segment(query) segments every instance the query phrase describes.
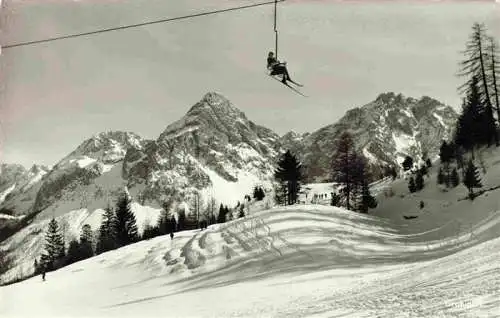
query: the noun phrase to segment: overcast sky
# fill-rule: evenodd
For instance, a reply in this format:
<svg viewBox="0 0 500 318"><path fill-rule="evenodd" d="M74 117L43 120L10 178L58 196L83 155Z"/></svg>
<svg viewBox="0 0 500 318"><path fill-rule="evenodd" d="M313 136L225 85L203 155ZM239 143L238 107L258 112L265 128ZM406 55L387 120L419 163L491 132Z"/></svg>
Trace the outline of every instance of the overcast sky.
<svg viewBox="0 0 500 318"><path fill-rule="evenodd" d="M455 92L462 80L455 77L459 60L473 22L484 22L492 34L500 35L499 5L488 1L460 1L439 3L435 1L396 2L392 1L288 1L279 5L278 19L279 39L279 58L287 61L292 77L305 85L303 92L311 97L303 98L266 76L265 64L268 51L274 48L273 5L92 36L3 50L1 57L1 82L0 119L2 123L0 154L0 162L21 163L28 167L35 163L52 165L93 134L108 130L132 131L146 138L155 138L171 123L180 118L208 91L216 91L226 96L252 120L281 134L291 130L298 132L310 132L336 121L350 108L361 106L373 100L379 93L392 91L418 98L426 94L457 108L461 97ZM2 43L7 44L199 12L263 1L251 0L77 0L3 0Z"/></svg>

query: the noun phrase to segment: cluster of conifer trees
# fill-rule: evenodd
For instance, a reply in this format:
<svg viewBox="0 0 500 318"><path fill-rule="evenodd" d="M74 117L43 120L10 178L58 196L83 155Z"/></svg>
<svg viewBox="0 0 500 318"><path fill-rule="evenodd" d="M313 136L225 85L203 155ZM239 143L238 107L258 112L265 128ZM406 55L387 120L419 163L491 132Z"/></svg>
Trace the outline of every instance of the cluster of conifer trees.
<svg viewBox="0 0 500 318"><path fill-rule="evenodd" d="M118 198L115 209L108 206L105 210L100 228L95 236L90 225L86 223L82 228L79 239L73 239L69 242L67 250L64 237L64 233L57 221L54 218L49 222L46 234L46 240L45 249L39 260L35 259L35 274L45 271L51 271L98 254L137 242L142 238L138 232L135 216L131 209L130 203L130 199L127 194L123 193Z"/></svg>
<svg viewBox="0 0 500 318"><path fill-rule="evenodd" d="M472 31L464 51L465 59L460 62L460 71L459 75L466 78L465 83L458 88L463 95L462 111L457 122L454 136L450 142L443 142L440 151L441 166L438 175L438 184L444 184L448 187L456 187L460 182L460 178L468 190L470 199L475 197L473 188L482 188L481 180L478 169L475 163L477 149L484 146L500 145L498 130L500 119L500 111L498 79L500 69L498 64L499 58L498 45L492 36L488 35L484 24L474 23L472 27ZM462 172L460 176L458 171Z"/></svg>
<svg viewBox="0 0 500 318"><path fill-rule="evenodd" d="M206 229L209 224L223 223L232 219L233 213L228 207L221 204L217 216L212 209L215 201L211 201L204 213L204 217L200 221L197 209L187 216L182 207L177 209L177 218L175 218L172 209L175 202L173 197L163 203L162 212L157 221L156 225L146 225L142 235L139 235L135 216L131 209L131 201L128 195L124 193L118 197L115 208L108 206L105 210L100 227L95 236L90 225L86 223L82 228L79 239L72 239L66 248L63 231L57 221L53 218L49 223L46 235L45 249L40 258L34 260L35 275L47 271L51 271L84 259L143 240L180 231L199 228ZM262 187L256 187L254 191L257 200L261 200L265 195ZM239 208L238 217L244 217L244 205L239 203L235 208Z"/></svg>
<svg viewBox="0 0 500 318"><path fill-rule="evenodd" d="M464 159L465 155L463 148L459 146L454 142L447 143L446 141L443 141L440 151L440 159L441 165L440 165L437 177L437 183L445 186L448 188L452 188L456 187L462 182L469 192L469 197L471 200L475 198L474 188L481 188L482 186L479 171L472 157L467 160ZM460 170L462 174L458 174Z"/></svg>
<svg viewBox="0 0 500 318"><path fill-rule="evenodd" d="M344 202L346 208L356 210L360 212L367 213L368 209L377 207L377 200L371 195L369 187L370 172L367 159L355 149L354 142L350 133L346 131L336 140L335 151L332 160L332 180L339 185L341 189L340 194L332 193L331 204L337 206ZM278 204L282 204L289 205L297 203L298 196L301 188L301 184L305 177L302 172L303 168L297 157L287 150L279 160L275 175L277 182L275 190L276 195L275 199ZM390 176L394 171L388 170Z"/></svg>
<svg viewBox="0 0 500 318"><path fill-rule="evenodd" d="M422 190L425 186L424 177L428 175L428 169L432 166L431 162L428 158L423 164L414 172L410 175L408 183L408 188L411 193L417 192ZM414 164L413 163L413 159L411 157L407 156L403 164L404 171L412 168Z"/></svg>

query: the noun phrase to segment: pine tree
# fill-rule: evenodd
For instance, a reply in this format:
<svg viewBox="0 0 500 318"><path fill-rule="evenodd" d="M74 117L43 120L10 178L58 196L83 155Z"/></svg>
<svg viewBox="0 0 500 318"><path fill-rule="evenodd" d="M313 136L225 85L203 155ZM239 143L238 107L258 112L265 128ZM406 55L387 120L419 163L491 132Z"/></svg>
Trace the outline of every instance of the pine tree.
<svg viewBox="0 0 500 318"><path fill-rule="evenodd" d="M244 209L244 205L243 204L239 207L239 211L238 218L241 218L245 217Z"/></svg>
<svg viewBox="0 0 500 318"><path fill-rule="evenodd" d="M186 213L186 216L184 224L184 229L189 230L199 228L200 224L195 213Z"/></svg>
<svg viewBox="0 0 500 318"><path fill-rule="evenodd" d="M231 212L228 208L225 212L226 212L226 222L232 221L234 216L233 213L232 209Z"/></svg>
<svg viewBox="0 0 500 318"><path fill-rule="evenodd" d="M485 121L484 108L482 104L481 97L479 90L477 77L474 76L471 82L469 92L467 97L464 101L462 112L457 121L457 125L455 135L455 143L466 150L470 151L474 157L474 146L481 145L487 143L487 138L485 128Z"/></svg>
<svg viewBox="0 0 500 318"><path fill-rule="evenodd" d="M82 259L86 259L91 257L94 256L93 240L93 236L91 227L89 224L85 224L82 228L82 233L81 231L79 246Z"/></svg>
<svg viewBox="0 0 500 318"><path fill-rule="evenodd" d="M438 171L437 179L437 183L441 185L445 183L445 176L443 170L443 169L441 166Z"/></svg>
<svg viewBox="0 0 500 318"><path fill-rule="evenodd" d="M195 192L193 197L191 201L191 204L193 208L193 218L195 219L195 223L199 223L200 219L200 212L202 209L202 207L203 203L199 192Z"/></svg>
<svg viewBox="0 0 500 318"><path fill-rule="evenodd" d="M411 193L416 192L416 188L415 181L412 175L409 180L409 182L408 186L409 190Z"/></svg>
<svg viewBox="0 0 500 318"><path fill-rule="evenodd" d="M215 199L216 198L211 197L208 201L207 204L206 211L205 213L208 225L215 224L216 222L215 214L216 210L217 203Z"/></svg>
<svg viewBox="0 0 500 318"><path fill-rule="evenodd" d="M361 194L363 190L362 189L364 184L368 182L371 176L368 170L368 162L366 158L362 155L355 153L352 163L353 163L351 177L352 175L353 192L357 194Z"/></svg>
<svg viewBox="0 0 500 318"><path fill-rule="evenodd" d="M368 183L364 181L362 188L362 192L361 201L359 207L360 212L364 213L368 213L368 209L377 207L378 204L376 198L371 195Z"/></svg>
<svg viewBox="0 0 500 318"><path fill-rule="evenodd" d="M340 204L340 197L336 192L332 192L331 195L331 206L339 206Z"/></svg>
<svg viewBox="0 0 500 318"><path fill-rule="evenodd" d="M158 235L164 235L169 233L173 230L174 226L173 221L172 222L173 217L171 211L172 208L174 203L174 198L170 198L162 203L162 211L158 219L156 230L158 231ZM154 235L154 232L155 228L151 229L148 235Z"/></svg>
<svg viewBox="0 0 500 318"><path fill-rule="evenodd" d="M254 189L253 198L254 198L258 201L262 201L265 196L265 194L262 188L256 186Z"/></svg>
<svg viewBox="0 0 500 318"><path fill-rule="evenodd" d="M477 167L474 164L472 160L469 160L465 173L465 176L463 182L469 191L469 196L471 200L475 197L474 196L473 188L481 188L482 186L481 181Z"/></svg>
<svg viewBox="0 0 500 318"><path fill-rule="evenodd" d="M183 207L179 207L177 212L178 216L177 227L177 231L181 231L185 229L186 223L186 212L184 208Z"/></svg>
<svg viewBox="0 0 500 318"><path fill-rule="evenodd" d="M346 207L349 211L351 208L351 197L355 188L355 162L357 155L354 146L354 142L350 133L345 132L336 140L335 145L336 152L334 154L332 162L333 177L333 181L338 183L344 188L343 193L346 199Z"/></svg>
<svg viewBox="0 0 500 318"><path fill-rule="evenodd" d="M259 189L259 200L263 200L265 197L266 196L264 191L260 186Z"/></svg>
<svg viewBox="0 0 500 318"><path fill-rule="evenodd" d="M500 69L498 62L500 59L499 55L499 51L497 43L494 38L490 36L488 39L488 48L487 46L488 58L487 68L489 75L488 77L489 81L489 85L491 88L495 103L495 107L497 112L497 120L500 124L500 104L499 99L500 99L499 95L498 80Z"/></svg>
<svg viewBox="0 0 500 318"><path fill-rule="evenodd" d="M463 147L457 145L455 148L455 157L458 170L462 170L462 173L464 170L464 165L465 167L464 160L464 152L465 154Z"/></svg>
<svg viewBox="0 0 500 318"><path fill-rule="evenodd" d="M258 200L258 188L256 185L254 188L253 194L253 198L257 200Z"/></svg>
<svg viewBox="0 0 500 318"><path fill-rule="evenodd" d="M282 184L286 186L286 204L291 205L296 203L300 189L300 185L303 178L302 173L302 168L301 164L294 155L293 156L289 150L282 155L278 163L278 167L275 171L274 177Z"/></svg>
<svg viewBox="0 0 500 318"><path fill-rule="evenodd" d="M456 168L455 167L452 171L450 178L450 183L452 187L457 187L459 185L460 181L458 173Z"/></svg>
<svg viewBox="0 0 500 318"><path fill-rule="evenodd" d="M447 142L443 140L442 144L441 145L439 155L441 163L444 164L449 163L451 160L452 155L451 153L451 149Z"/></svg>
<svg viewBox="0 0 500 318"><path fill-rule="evenodd" d="M116 238L119 247L124 246L138 241L139 236L138 233L135 216L132 211L130 205L130 200L127 194L123 193L117 201L116 206L116 218L115 222L116 226Z"/></svg>
<svg viewBox="0 0 500 318"><path fill-rule="evenodd" d="M430 159L429 158L426 160L426 164L428 168L432 167L432 163Z"/></svg>
<svg viewBox="0 0 500 318"><path fill-rule="evenodd" d="M415 185L416 191L419 191L423 189L424 185L424 181L422 173L418 172L417 172L415 181Z"/></svg>
<svg viewBox="0 0 500 318"><path fill-rule="evenodd" d="M112 208L108 205L105 210L99 230L99 236L97 242L96 250L96 254L100 254L117 248L118 247L116 235L116 217L114 212Z"/></svg>
<svg viewBox="0 0 500 318"><path fill-rule="evenodd" d="M404 170L406 171L410 170L413 166L414 162L413 158L409 156L406 156L402 164Z"/></svg>
<svg viewBox="0 0 500 318"><path fill-rule="evenodd" d="M218 216L217 219L217 223L224 223L226 220L225 214L225 210L222 203L221 204L219 210Z"/></svg>
<svg viewBox="0 0 500 318"><path fill-rule="evenodd" d="M142 240L148 240L157 236L161 235L158 226L153 226L150 224L146 224L144 228L142 236Z"/></svg>
<svg viewBox="0 0 500 318"><path fill-rule="evenodd" d="M485 45L487 45L486 33L484 24L474 23L472 27L473 31L466 45L466 50L463 52L466 57L461 63L460 76L469 77L468 81L458 88L470 96L472 87L477 87L479 94L479 99L484 110L482 121L482 137L481 141L487 143L488 147L494 141L497 146L500 144L496 130L496 126L493 115L493 107L491 101L489 84L487 70L487 57Z"/></svg>
<svg viewBox="0 0 500 318"><path fill-rule="evenodd" d="M81 256L81 251L79 242L75 239L72 239L69 244L68 251L67 250L66 265L68 265L77 262L83 259L82 254Z"/></svg>
<svg viewBox="0 0 500 318"><path fill-rule="evenodd" d="M65 255L65 251L64 240L62 235L58 224L54 217L52 218L48 225L48 229L46 235L46 241L44 259L44 264L48 270L53 270L58 268L63 265Z"/></svg>

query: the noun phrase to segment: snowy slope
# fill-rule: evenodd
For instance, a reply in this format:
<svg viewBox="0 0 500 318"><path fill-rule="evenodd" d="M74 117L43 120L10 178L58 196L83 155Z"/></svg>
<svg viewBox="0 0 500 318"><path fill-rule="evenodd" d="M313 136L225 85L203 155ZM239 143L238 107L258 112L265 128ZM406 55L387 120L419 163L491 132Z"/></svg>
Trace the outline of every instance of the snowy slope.
<svg viewBox="0 0 500 318"><path fill-rule="evenodd" d="M437 176L438 162L430 170L430 175L424 177L424 189L415 193L410 193L408 189L408 180L400 179L393 182L380 183L378 199L379 203L377 207L369 212L370 214L390 220L398 225L404 233L410 234L429 231L439 227L444 227L443 231L453 232L458 230L467 231L484 220L495 217L500 208L497 198L500 190L489 191L471 201L465 199L468 192L463 183L455 188L446 188L437 184ZM476 156L483 159L475 161L479 167L480 175L482 179L483 189L489 189L500 185L500 151L496 149L483 149ZM402 216L411 216L418 216L418 218L406 221ZM391 197L384 196L389 190L395 194ZM420 201L424 201L424 208L420 209L419 205ZM435 232L432 237L439 238L440 232ZM484 162L485 174L481 167L480 161Z"/></svg>
<svg viewBox="0 0 500 318"><path fill-rule="evenodd" d="M86 260L48 274L46 283L37 277L9 286L0 287L1 317L28 316L65 316L69 312L84 316L121 316L229 317L378 317L496 317L500 306L500 212L494 191L479 196L473 202L458 199L465 197L466 191L463 185L443 193L435 183L435 170L431 168L431 174L422 193L408 194L405 180L382 180L371 185L373 192L379 196L379 206L368 216L332 207L316 205L301 205L260 211L265 203L253 205L248 217L224 224L211 226L207 231L189 231L177 233L173 241L165 236L142 242ZM494 149L478 154L489 173L482 180L487 188L500 184L499 150ZM327 183L304 185L303 189L311 194L329 194L334 187ZM75 211L73 219L83 223L99 224L85 211ZM16 306L22 296L33 299L31 306ZM390 187L396 194L386 199L384 193ZM404 220L402 215L419 215L416 220ZM420 199L426 202L424 210L418 209ZM72 293L60 293L69 289ZM134 209L145 209L136 205Z"/></svg>
<svg viewBox="0 0 500 318"><path fill-rule="evenodd" d="M0 317L34 316L41 317L81 316L132 317L142 316L197 317L396 317L454 317L460 314L477 317L491 317L498 313L500 302L500 238L476 240L461 232L430 242L422 232L419 241L411 241L408 236L399 234L393 225L370 216L361 215L338 208L306 205L262 211L227 224L211 226L207 231L188 231L179 233L172 242L168 237L159 237L100 255L47 274L47 282L42 282L39 276L20 283L0 288ZM491 237L493 227L500 225L500 217L488 221L489 226L474 226L479 237ZM27 298L31 299L29 306L18 306Z"/></svg>
<svg viewBox="0 0 500 318"><path fill-rule="evenodd" d="M34 269L33 265L35 257L38 259L44 250L45 242L45 235L50 219L45 219L32 223L2 243L0 250L9 251L9 256L15 258L15 266L4 274L0 276L0 280L7 281L12 279L18 275L26 275L32 273ZM63 232L67 244L71 239L80 237L82 226L88 223L94 232L98 230L101 223L104 210L100 208L90 209L86 208L72 210L55 218ZM131 208L136 217L139 232L142 232L147 224L155 224L161 212L160 209L142 206L136 202L132 202Z"/></svg>

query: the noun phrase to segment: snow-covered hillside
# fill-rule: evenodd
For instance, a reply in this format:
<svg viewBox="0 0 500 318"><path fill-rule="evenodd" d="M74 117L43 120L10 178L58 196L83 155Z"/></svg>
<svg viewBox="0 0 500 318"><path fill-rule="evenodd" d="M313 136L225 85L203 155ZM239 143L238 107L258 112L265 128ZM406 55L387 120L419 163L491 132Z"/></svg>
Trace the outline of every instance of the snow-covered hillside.
<svg viewBox="0 0 500 318"><path fill-rule="evenodd" d="M20 283L0 288L0 317L34 316L41 317L84 316L127 317L147 316L192 317L377 317L453 317L463 315L478 317L492 317L497 314L500 303L500 237L483 243L470 237L468 232L442 236L439 240L428 240L425 233L420 234L418 242L402 234L389 222L337 208L313 205L303 205L256 212L245 218L221 225L215 225L204 231L197 230L178 233L172 241L166 236L144 241L82 261L48 274L45 282L38 276ZM500 225L500 217L489 219L488 226L473 226L478 237L488 237L493 225ZM29 305L19 306L28 299Z"/></svg>
<svg viewBox="0 0 500 318"><path fill-rule="evenodd" d="M438 161L430 170L429 176L424 176L424 188L420 191L413 193L409 192L407 180L401 179L388 183L380 183L378 187L379 194L378 199L379 203L376 208L370 211L371 215L390 220L396 224L402 233L410 235L422 232L429 232L428 236L437 239L444 233L452 234L458 231L467 231L473 236L480 235L471 230L474 226L495 218L500 214L500 206L497 197L500 189L488 191L477 197L472 201L466 199L468 193L467 189L462 183L455 188L447 188L437 184ZM500 152L497 148L480 150L476 155L476 163L479 167L481 182L483 186L482 190L492 189L500 185ZM497 231L491 233L500 237L500 227L497 227ZM407 220L403 216L415 216L418 218ZM419 207L422 200L424 207ZM429 231L433 231L432 235Z"/></svg>
<svg viewBox="0 0 500 318"><path fill-rule="evenodd" d="M0 287L0 317L34 316L121 316L230 317L388 317L496 317L500 306L500 212L494 189L471 200L464 199L468 191L462 185L445 191L436 184L436 163L427 177L422 191L410 195L405 179L393 181L386 179L372 184L371 188L378 197L379 206L367 215L323 205L300 204L294 206L269 208L265 201L253 206L245 218L199 230L178 232L172 242L167 235L144 241L79 262L48 274L45 282L38 276L13 285ZM482 177L486 189L500 184L499 149L490 149L477 154L487 171ZM316 194L326 196L335 188L331 183L304 185L302 198ZM71 220L90 223L94 226L99 223L82 210L74 213ZM26 254L26 267L36 250L20 249L17 255ZM134 211L144 214L144 207L134 203ZM30 306L17 306L26 298L31 299ZM25 233L16 239L29 241L30 234ZM149 215L154 218L160 210L149 210ZM79 226L73 226L67 232L76 232ZM414 219L404 219L406 215L418 216ZM424 209L418 208L421 200L425 203ZM16 269L7 274L15 277Z"/></svg>

